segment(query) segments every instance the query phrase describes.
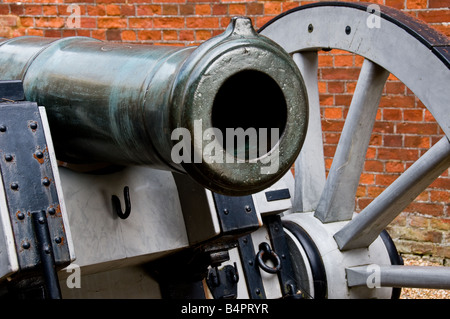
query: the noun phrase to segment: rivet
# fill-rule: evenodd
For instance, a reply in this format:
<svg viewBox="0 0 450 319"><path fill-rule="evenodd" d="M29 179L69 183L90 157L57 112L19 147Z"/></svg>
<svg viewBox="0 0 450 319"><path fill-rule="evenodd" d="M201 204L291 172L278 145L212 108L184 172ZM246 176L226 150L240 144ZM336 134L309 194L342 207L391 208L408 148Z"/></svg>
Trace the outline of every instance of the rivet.
<svg viewBox="0 0 450 319"><path fill-rule="evenodd" d="M251 259L250 261L249 259L248 264L252 266L253 265L253 261Z"/></svg>
<svg viewBox="0 0 450 319"><path fill-rule="evenodd" d="M261 292L259 288L256 288L255 291L257 295L260 295Z"/></svg>
<svg viewBox="0 0 450 319"><path fill-rule="evenodd" d="M42 182L43 185L45 186L49 186L50 184L50 180L48 178L44 178Z"/></svg>
<svg viewBox="0 0 450 319"><path fill-rule="evenodd" d="M40 151L37 151L35 154L37 158L43 158L44 154Z"/></svg>
<svg viewBox="0 0 450 319"><path fill-rule="evenodd" d="M345 32L348 36L351 32L351 27L350 26L346 26L345 31Z"/></svg>
<svg viewBox="0 0 450 319"><path fill-rule="evenodd" d="M24 242L22 245L23 248L25 249L29 249L31 246L29 242Z"/></svg>
<svg viewBox="0 0 450 319"><path fill-rule="evenodd" d="M44 248L44 252L47 254L50 254L51 252L51 250L49 246L48 245Z"/></svg>
<svg viewBox="0 0 450 319"><path fill-rule="evenodd" d="M312 24L309 24L308 27L308 32L311 33L312 33L314 28Z"/></svg>
<svg viewBox="0 0 450 319"><path fill-rule="evenodd" d="M4 157L7 162L11 162L13 160L13 156L10 154L6 154Z"/></svg>
<svg viewBox="0 0 450 319"><path fill-rule="evenodd" d="M248 205L245 206L245 211L248 213L252 211L252 208Z"/></svg>
<svg viewBox="0 0 450 319"><path fill-rule="evenodd" d="M38 220L39 224L44 224L45 222L44 218L43 217L39 217Z"/></svg>
<svg viewBox="0 0 450 319"><path fill-rule="evenodd" d="M30 128L33 130L37 129L37 123L35 122L31 122L30 124Z"/></svg>
<svg viewBox="0 0 450 319"><path fill-rule="evenodd" d="M224 210L223 208L223 212L226 216L227 215L229 214L229 210L225 208Z"/></svg>
<svg viewBox="0 0 450 319"><path fill-rule="evenodd" d="M48 213L51 215L55 215L56 213L56 212L55 208L52 207L48 209Z"/></svg>
<svg viewBox="0 0 450 319"><path fill-rule="evenodd" d="M59 244L59 243L63 242L62 241L61 237L55 237L54 239L55 243Z"/></svg>
<svg viewBox="0 0 450 319"><path fill-rule="evenodd" d="M19 220L23 220L25 218L25 214L23 212L19 212L17 215L17 217Z"/></svg>
<svg viewBox="0 0 450 319"><path fill-rule="evenodd" d="M19 187L20 186L16 183L12 183L10 186L12 190L17 190Z"/></svg>

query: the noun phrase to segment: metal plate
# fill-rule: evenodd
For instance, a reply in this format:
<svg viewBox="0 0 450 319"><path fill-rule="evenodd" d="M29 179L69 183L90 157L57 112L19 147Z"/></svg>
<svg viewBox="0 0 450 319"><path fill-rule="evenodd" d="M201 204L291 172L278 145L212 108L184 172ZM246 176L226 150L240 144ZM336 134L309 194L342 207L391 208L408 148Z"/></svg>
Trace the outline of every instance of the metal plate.
<svg viewBox="0 0 450 319"><path fill-rule="evenodd" d="M57 191L44 130L37 104L28 102L0 104L0 115L2 128L0 132L0 159L3 182L10 217L15 239L15 245L21 270L32 268L39 263L39 255L37 251L31 217L31 212L36 211L46 210L56 264L65 265L70 262L70 254Z"/></svg>

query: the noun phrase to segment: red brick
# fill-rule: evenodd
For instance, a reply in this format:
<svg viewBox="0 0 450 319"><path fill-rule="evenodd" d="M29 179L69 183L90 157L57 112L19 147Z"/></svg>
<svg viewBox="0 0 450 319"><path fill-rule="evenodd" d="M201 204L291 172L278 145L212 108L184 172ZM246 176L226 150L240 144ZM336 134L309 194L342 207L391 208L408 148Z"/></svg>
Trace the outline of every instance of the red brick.
<svg viewBox="0 0 450 319"><path fill-rule="evenodd" d="M40 18L35 18L35 23L36 27L49 28L60 28L64 27L65 23L65 19L60 17L38 17Z"/></svg>
<svg viewBox="0 0 450 319"><path fill-rule="evenodd" d="M168 28L179 29L184 28L185 24L184 18L178 17L163 17L159 18L160 17L153 19L154 28Z"/></svg>
<svg viewBox="0 0 450 319"><path fill-rule="evenodd" d="M106 15L106 11L104 6L98 5L88 5L87 8L87 14L91 16L102 16ZM59 12L61 16L61 8L63 7L60 7ZM66 12L68 10L63 10L63 12Z"/></svg>
<svg viewBox="0 0 450 319"><path fill-rule="evenodd" d="M229 14L232 15L245 15L246 13L246 8L245 4L236 4L232 3L234 4L229 4Z"/></svg>
<svg viewBox="0 0 450 319"><path fill-rule="evenodd" d="M99 17L97 21L98 23L98 27L107 29L114 28L123 28L127 27L127 19L116 17Z"/></svg>
<svg viewBox="0 0 450 319"><path fill-rule="evenodd" d="M414 135L407 135L405 136L404 145L406 147L425 148L427 148L427 150L430 146L430 138L426 136Z"/></svg>
<svg viewBox="0 0 450 319"><path fill-rule="evenodd" d="M414 202L410 204L404 209L405 212L418 213L425 215L438 216L442 216L444 211L444 205L439 203L422 203Z"/></svg>
<svg viewBox="0 0 450 319"><path fill-rule="evenodd" d="M15 16L5 15L7 16L0 16L0 26L5 27L13 27L17 26L17 17Z"/></svg>
<svg viewBox="0 0 450 319"><path fill-rule="evenodd" d="M365 185L373 185L375 181L375 176L374 174L362 173L360 177L359 183Z"/></svg>
<svg viewBox="0 0 450 319"><path fill-rule="evenodd" d="M192 17L193 18L188 17L187 19L186 17L186 26L189 28L194 28L192 29L199 28L203 29L212 28L218 28L219 26L219 19L215 17L196 18Z"/></svg>
<svg viewBox="0 0 450 319"><path fill-rule="evenodd" d="M374 186L370 186L372 187L368 187L367 192L368 196L372 197L370 198L375 198L383 192L386 188L384 187Z"/></svg>
<svg viewBox="0 0 450 319"><path fill-rule="evenodd" d="M178 5L168 4L163 4L162 7L162 15L168 16L173 15L178 15Z"/></svg>
<svg viewBox="0 0 450 319"><path fill-rule="evenodd" d="M299 6L299 3L297 2L282 2L282 11L284 12L295 8Z"/></svg>
<svg viewBox="0 0 450 319"><path fill-rule="evenodd" d="M375 175L375 184L379 186L388 186L392 184L399 176L400 175L386 174L380 175L382 174L378 175Z"/></svg>
<svg viewBox="0 0 450 319"><path fill-rule="evenodd" d="M111 41L121 41L121 31L116 29L109 29L107 30L106 31L106 40Z"/></svg>
<svg viewBox="0 0 450 319"><path fill-rule="evenodd" d="M354 80L358 79L359 74L360 70L359 68L335 68L331 69L327 68L323 68L322 70L321 68L322 79L333 80Z"/></svg>
<svg viewBox="0 0 450 319"><path fill-rule="evenodd" d="M184 41L193 41L195 40L194 31L192 30L180 30L179 33L179 40Z"/></svg>
<svg viewBox="0 0 450 319"><path fill-rule="evenodd" d="M327 119L342 119L343 117L342 108L326 108L324 111L324 117Z"/></svg>
<svg viewBox="0 0 450 319"><path fill-rule="evenodd" d="M260 3L252 2L254 3L248 3L247 6L247 15L262 15L264 12L264 4Z"/></svg>
<svg viewBox="0 0 450 319"><path fill-rule="evenodd" d="M380 102L380 107L407 107L411 108L415 106L415 100L414 96L407 96L393 95L389 95L387 96L382 96Z"/></svg>
<svg viewBox="0 0 450 319"><path fill-rule="evenodd" d="M327 144L337 144L339 142L340 134L338 133L325 133L327 132L323 133L324 138L324 142Z"/></svg>
<svg viewBox="0 0 450 319"><path fill-rule="evenodd" d="M216 16L221 15L227 15L228 13L228 6L225 4L214 4L212 7L212 14Z"/></svg>
<svg viewBox="0 0 450 319"><path fill-rule="evenodd" d="M126 16L135 16L136 14L136 7L133 5L121 5L120 9L121 15Z"/></svg>
<svg viewBox="0 0 450 319"><path fill-rule="evenodd" d="M210 15L211 13L211 6L208 4L200 4L195 6L195 14L198 15Z"/></svg>
<svg viewBox="0 0 450 319"><path fill-rule="evenodd" d="M153 22L152 18L130 18L128 19L129 27L132 28L145 29L149 29L153 28Z"/></svg>
<svg viewBox="0 0 450 319"><path fill-rule="evenodd" d="M389 160L394 160L413 161L417 160L419 156L418 152L419 151L414 149L392 148L379 148L378 151L378 159Z"/></svg>
<svg viewBox="0 0 450 319"><path fill-rule="evenodd" d="M195 39L198 41L204 41L210 38L211 38L211 31L209 30L196 30L195 33Z"/></svg>
<svg viewBox="0 0 450 319"><path fill-rule="evenodd" d="M337 55L335 56L334 57L334 66L337 67L349 67L353 66L353 55Z"/></svg>
<svg viewBox="0 0 450 319"><path fill-rule="evenodd" d="M403 162L397 161L389 161L385 163L385 166L386 172L391 173L401 173L405 170Z"/></svg>
<svg viewBox="0 0 450 319"><path fill-rule="evenodd" d="M427 0L406 0L406 8L409 9L426 9L427 7Z"/></svg>
<svg viewBox="0 0 450 319"><path fill-rule="evenodd" d="M402 110L398 108L393 109L385 108L382 111L383 117L382 115L383 120L388 121L401 121L402 119Z"/></svg>
<svg viewBox="0 0 450 319"><path fill-rule="evenodd" d="M132 41L130 42L136 41L137 38L136 33L135 31L131 30L123 30L121 33L121 37L122 41Z"/></svg>
<svg viewBox="0 0 450 319"><path fill-rule="evenodd" d="M430 200L433 202L442 202L446 203L450 202L450 190L443 191L437 190L430 190ZM450 225L450 219L449 222L449 227Z"/></svg>
<svg viewBox="0 0 450 319"><path fill-rule="evenodd" d="M367 172L383 172L384 170L384 165L382 162L373 160L366 160L364 164L364 170Z"/></svg>
<svg viewBox="0 0 450 319"><path fill-rule="evenodd" d="M405 85L401 82L396 82L388 81L386 84L386 94L405 94Z"/></svg>
<svg viewBox="0 0 450 319"><path fill-rule="evenodd" d="M400 135L384 135L383 138L383 145L387 147L402 147L403 139L404 138Z"/></svg>
<svg viewBox="0 0 450 319"><path fill-rule="evenodd" d="M42 7L44 16L45 15L58 15L58 7L54 5L46 5Z"/></svg>
<svg viewBox="0 0 450 319"><path fill-rule="evenodd" d="M140 5L136 6L136 12L137 16L152 16L158 14L158 15L162 13L162 6L160 5Z"/></svg>
<svg viewBox="0 0 450 319"><path fill-rule="evenodd" d="M168 41L178 40L178 32L175 30L163 30L163 40Z"/></svg>
<svg viewBox="0 0 450 319"><path fill-rule="evenodd" d="M424 113L422 109L405 109L403 112L403 117L404 121L423 121L424 118L423 113Z"/></svg>
<svg viewBox="0 0 450 319"><path fill-rule="evenodd" d="M191 4L182 4L184 5L180 5L179 9L180 13L181 16L190 15L194 15L195 13L195 5Z"/></svg>
<svg viewBox="0 0 450 319"><path fill-rule="evenodd" d="M25 15L41 15L42 13L42 6L40 5L25 5Z"/></svg>
<svg viewBox="0 0 450 319"><path fill-rule="evenodd" d="M443 10L418 11L418 18L423 20L427 23L436 23L449 22L450 20L450 10L446 10L442 9Z"/></svg>
<svg viewBox="0 0 450 319"><path fill-rule="evenodd" d="M24 27L33 27L34 25L34 18L32 17L20 17L20 24Z"/></svg>
<svg viewBox="0 0 450 319"><path fill-rule="evenodd" d="M392 7L398 9L404 9L405 5L405 1L403 0L385 0L385 4L390 7Z"/></svg>
<svg viewBox="0 0 450 319"><path fill-rule="evenodd" d="M376 121L374 124L373 132L382 133L394 133L395 123L388 121Z"/></svg>
<svg viewBox="0 0 450 319"><path fill-rule="evenodd" d="M344 125L344 121L330 120L326 120L322 121L322 128L324 132L341 132Z"/></svg>
<svg viewBox="0 0 450 319"><path fill-rule="evenodd" d="M449 0L429 0L429 8L448 8L450 5L448 1Z"/></svg>
<svg viewBox="0 0 450 319"><path fill-rule="evenodd" d="M345 91L345 82L337 81L332 81L328 82L328 92L331 93L344 93Z"/></svg>
<svg viewBox="0 0 450 319"><path fill-rule="evenodd" d="M353 95L347 94L338 94L336 95L335 96L335 105L338 106L350 106Z"/></svg>
<svg viewBox="0 0 450 319"><path fill-rule="evenodd" d="M97 26L97 18L89 17L81 17L80 20L80 27L83 28L96 28Z"/></svg>
<svg viewBox="0 0 450 319"><path fill-rule="evenodd" d="M159 30L139 30L137 33L138 40L142 41L146 41L150 40L153 41L157 41L161 40L161 31Z"/></svg>
<svg viewBox="0 0 450 319"><path fill-rule="evenodd" d="M397 123L397 133L414 134L438 134L438 125L434 123Z"/></svg>
<svg viewBox="0 0 450 319"><path fill-rule="evenodd" d="M329 55L319 55L318 62L318 64L319 68L326 67L333 67L333 56Z"/></svg>
<svg viewBox="0 0 450 319"><path fill-rule="evenodd" d="M276 15L281 13L282 11L282 4L279 2L265 2L264 5L264 14L267 15L272 15L270 14Z"/></svg>
<svg viewBox="0 0 450 319"><path fill-rule="evenodd" d="M106 14L109 16L120 16L121 14L121 9L119 5L113 4L107 4L106 7Z"/></svg>

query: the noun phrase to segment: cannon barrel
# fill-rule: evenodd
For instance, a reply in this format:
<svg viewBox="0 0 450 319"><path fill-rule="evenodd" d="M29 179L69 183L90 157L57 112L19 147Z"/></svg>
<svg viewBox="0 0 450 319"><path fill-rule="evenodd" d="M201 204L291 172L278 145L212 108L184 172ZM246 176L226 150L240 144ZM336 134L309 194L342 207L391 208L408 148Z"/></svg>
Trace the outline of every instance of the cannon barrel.
<svg viewBox="0 0 450 319"><path fill-rule="evenodd" d="M297 157L305 138L308 115L306 91L301 75L290 56L272 41L255 33L248 18L234 18L224 33L209 40L197 47L152 46L140 44L110 43L86 37L72 37L59 39L39 37L19 37L0 42L0 73L3 80L22 80L26 99L45 106L58 160L71 164L106 163L121 165L143 165L185 173L210 190L227 195L242 195L257 192L271 185L287 172ZM238 127L244 130L245 143L238 144ZM235 136L226 134L227 129L234 129ZM257 142L251 139L251 132L256 132ZM206 129L215 128L222 132L222 136L215 130Z"/></svg>

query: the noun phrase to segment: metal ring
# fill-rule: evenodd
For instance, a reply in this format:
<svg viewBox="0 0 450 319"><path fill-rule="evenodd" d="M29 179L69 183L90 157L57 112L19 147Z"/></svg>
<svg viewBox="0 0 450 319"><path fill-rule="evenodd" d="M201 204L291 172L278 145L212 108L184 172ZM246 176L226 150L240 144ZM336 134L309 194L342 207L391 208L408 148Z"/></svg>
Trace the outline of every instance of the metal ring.
<svg viewBox="0 0 450 319"><path fill-rule="evenodd" d="M270 246L266 243L264 242L259 245L260 250L257 255L256 259L258 264L261 269L268 273L274 274L278 272L281 268L281 261L279 257L275 252L271 250ZM274 266L272 267L268 266L265 262L265 261L270 260L273 262Z"/></svg>

